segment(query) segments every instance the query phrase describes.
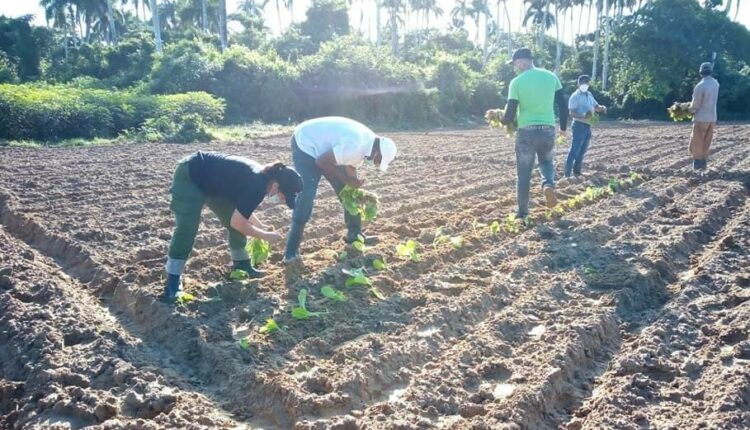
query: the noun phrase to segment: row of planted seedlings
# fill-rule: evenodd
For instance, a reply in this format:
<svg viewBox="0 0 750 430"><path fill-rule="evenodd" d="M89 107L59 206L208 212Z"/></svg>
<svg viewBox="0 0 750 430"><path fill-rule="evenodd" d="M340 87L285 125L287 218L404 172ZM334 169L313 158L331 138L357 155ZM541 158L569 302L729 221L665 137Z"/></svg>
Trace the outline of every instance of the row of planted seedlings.
<svg viewBox="0 0 750 430"><path fill-rule="evenodd" d="M451 256L453 252L465 251L487 241L495 244L498 236L514 237L538 224L561 218L567 213L617 193L630 189L646 180L642 174L632 171L626 178L611 178L606 186L590 187L538 215L521 219L510 213L505 219L484 223L474 220L470 228L459 234L449 234L445 227L438 227L432 236L432 242L424 244L412 238L397 244L391 254L403 263L391 267L380 253L374 258L366 255L370 249L361 237L347 250L342 251L338 256L339 263L349 263L344 267L335 266L334 270L339 271L345 278L340 286L329 282L321 282L317 292L311 292L314 287L301 289L297 296L297 304L288 312L293 320L304 321L319 318L329 313L328 309L317 311L308 310L308 299L319 292L321 300L315 302L328 303L334 306L349 301L351 288L366 288L374 299L383 300L388 298L371 275L383 271L393 271L400 278L409 277L408 273L398 270L412 263L422 263L428 254L436 263ZM371 221L377 216L378 200L374 193L345 187L340 196L343 204L350 213L360 215L364 221ZM259 265L266 261L271 251L269 243L254 238L248 244L248 251L255 266ZM273 318L268 318L264 325L258 328L258 334L269 337L275 333L286 334L286 328ZM244 281L248 279L247 273L236 269L228 275L232 281ZM183 306L196 298L184 292L176 301ZM239 341L240 348L249 349L252 341L247 336Z"/></svg>

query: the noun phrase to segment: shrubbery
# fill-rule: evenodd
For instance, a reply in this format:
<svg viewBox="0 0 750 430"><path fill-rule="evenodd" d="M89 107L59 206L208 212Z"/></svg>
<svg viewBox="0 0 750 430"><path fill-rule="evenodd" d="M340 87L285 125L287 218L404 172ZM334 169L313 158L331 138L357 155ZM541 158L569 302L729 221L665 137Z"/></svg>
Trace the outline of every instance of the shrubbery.
<svg viewBox="0 0 750 430"><path fill-rule="evenodd" d="M168 122L178 129L188 122L187 128L196 125L192 114L207 122L217 122L223 118L224 102L204 93L198 93L158 96L144 95L129 91L111 91L63 86L35 85L16 85L2 84L0 88L0 131L0 138L14 140L35 139L44 141L75 138L113 137L127 130L133 131L138 130L150 119Z"/></svg>

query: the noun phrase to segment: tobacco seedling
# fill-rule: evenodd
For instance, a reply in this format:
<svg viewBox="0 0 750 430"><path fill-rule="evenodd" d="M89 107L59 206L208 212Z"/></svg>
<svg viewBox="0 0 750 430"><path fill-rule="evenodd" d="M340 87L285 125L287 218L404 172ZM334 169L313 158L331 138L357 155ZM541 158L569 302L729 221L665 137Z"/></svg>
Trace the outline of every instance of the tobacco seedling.
<svg viewBox="0 0 750 430"><path fill-rule="evenodd" d="M567 141L564 135L560 135L556 140L556 144L560 146L564 146L567 142Z"/></svg>
<svg viewBox="0 0 750 430"><path fill-rule="evenodd" d="M239 347L243 350L248 350L250 347L250 343L248 339L246 338L244 338L239 341Z"/></svg>
<svg viewBox="0 0 750 430"><path fill-rule="evenodd" d="M293 318L298 319L305 320L322 315L322 312L311 312L306 309L307 289L302 289L298 295L298 307L292 308L292 314Z"/></svg>
<svg viewBox="0 0 750 430"><path fill-rule="evenodd" d="M175 300L177 304L183 305L195 300L195 297L191 294L184 292L180 291L177 295Z"/></svg>
<svg viewBox="0 0 750 430"><path fill-rule="evenodd" d="M259 329L259 333L267 335L280 330L280 328L277 323L274 319L269 318L268 320L267 318L266 324Z"/></svg>
<svg viewBox="0 0 750 430"><path fill-rule="evenodd" d="M618 179L614 178L610 179L610 180L608 184L608 188L612 191L610 192L616 192L620 186L620 182Z"/></svg>
<svg viewBox="0 0 750 430"><path fill-rule="evenodd" d="M359 234L357 238L358 239L353 242L352 241L352 246L357 250L362 253L364 253L366 249L364 236L360 235Z"/></svg>
<svg viewBox="0 0 750 430"><path fill-rule="evenodd" d="M520 221L515 214L509 214L505 220L504 227L505 231L515 235L520 233Z"/></svg>
<svg viewBox="0 0 750 430"><path fill-rule="evenodd" d="M360 215L364 221L370 221L376 218L377 214L377 210L379 203L377 195L372 193L346 185L339 194L339 196L346 210L352 215Z"/></svg>
<svg viewBox="0 0 750 430"><path fill-rule="evenodd" d="M346 295L342 292L335 289L331 285L326 285L320 288L321 294L325 297L334 301L338 302L342 302L347 300Z"/></svg>
<svg viewBox="0 0 750 430"><path fill-rule="evenodd" d="M246 246L246 250L250 256L252 264L255 268L267 260L271 250L269 242L261 239L254 238L248 242Z"/></svg>
<svg viewBox="0 0 750 430"><path fill-rule="evenodd" d="M492 222L489 227L490 229L490 234L494 236L495 235L496 235L501 231L501 227L500 223L496 220Z"/></svg>
<svg viewBox="0 0 750 430"><path fill-rule="evenodd" d="M372 295L380 300L385 300L386 298L387 297L383 294L381 290L376 287L371 287L370 290L370 292Z"/></svg>
<svg viewBox="0 0 750 430"><path fill-rule="evenodd" d="M417 262L421 260L421 258L418 252L418 247L417 243L413 240L408 240L407 242L397 245L396 251L399 256L407 258L414 262Z"/></svg>
<svg viewBox="0 0 750 430"><path fill-rule="evenodd" d="M598 276L599 274L598 270L597 270L593 267L589 266L585 266L583 270L584 273L589 276L594 277Z"/></svg>
<svg viewBox="0 0 750 430"><path fill-rule="evenodd" d="M455 237L451 237L449 241L451 245L455 249L459 249L463 247L464 243L463 237L459 236L453 236Z"/></svg>
<svg viewBox="0 0 750 430"><path fill-rule="evenodd" d="M358 268L356 269L342 269L342 273L348 275L349 277L345 283L345 287L349 287L357 285L366 285L371 287L372 283L368 277L364 273L363 268Z"/></svg>
<svg viewBox="0 0 750 430"><path fill-rule="evenodd" d="M348 253L347 251L343 251L339 254L338 259L339 261L343 261L347 259L348 257Z"/></svg>
<svg viewBox="0 0 750 430"><path fill-rule="evenodd" d="M373 264L373 268L377 270L385 270L388 268L387 264L384 259L375 259L372 264Z"/></svg>
<svg viewBox="0 0 750 430"><path fill-rule="evenodd" d="M235 269L230 273L229 278L232 280L236 281L240 281L245 280L249 278L249 274L246 271L238 269Z"/></svg>

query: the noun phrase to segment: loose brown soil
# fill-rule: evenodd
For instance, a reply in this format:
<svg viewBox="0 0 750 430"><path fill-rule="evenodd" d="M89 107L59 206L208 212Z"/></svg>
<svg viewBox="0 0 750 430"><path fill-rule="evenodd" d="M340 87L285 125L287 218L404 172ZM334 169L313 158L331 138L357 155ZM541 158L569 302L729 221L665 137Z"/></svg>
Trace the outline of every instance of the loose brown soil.
<svg viewBox="0 0 750 430"><path fill-rule="evenodd" d="M687 154L688 124L611 124L596 131L583 181L561 181L557 191L562 201L636 172L641 175L602 199L579 202L560 216L546 217L536 176L532 191L534 225L517 233L502 230L494 236L486 225L515 211L515 159L512 141L488 130L393 134L402 152L385 177L368 172L366 188L381 195L381 216L367 227L382 240L362 253L345 246L342 210L329 186L323 184L303 245L304 264L283 267L277 245L263 279L251 282L228 281L229 260L224 230L208 209L186 272L186 288L197 300L177 307L158 301L164 283L163 264L174 221L169 210L169 187L175 162L197 149L219 150L266 162L291 159L287 137L218 145L139 145L61 149L0 149L0 416L0 428L103 428L428 429L750 429L750 126L721 125L713 145L708 176L692 177ZM346 288L341 268L363 267L385 298L379 300L365 286ZM302 288L309 290L308 309L327 313L306 322L293 319L290 313ZM286 232L290 211L277 207L261 209L259 217ZM413 262L395 256L395 246L409 238L420 242L421 261ZM465 240L462 248L432 247L436 228ZM328 302L318 291L325 284L335 285L350 297L343 303ZM273 317L283 330L264 337L257 329ZM386 258L389 270L372 270L374 258ZM559 146L558 173L565 155ZM238 345L246 337L250 348Z"/></svg>

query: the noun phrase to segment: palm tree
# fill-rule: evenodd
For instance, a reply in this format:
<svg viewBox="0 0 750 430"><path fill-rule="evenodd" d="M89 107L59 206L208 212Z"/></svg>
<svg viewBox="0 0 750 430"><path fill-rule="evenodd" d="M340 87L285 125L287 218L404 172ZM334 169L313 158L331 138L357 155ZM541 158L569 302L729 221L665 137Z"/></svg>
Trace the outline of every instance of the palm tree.
<svg viewBox="0 0 750 430"><path fill-rule="evenodd" d="M399 56L398 41L399 41L398 28L399 22L404 22L399 12L402 12L405 7L403 0L383 0L383 6L385 6L389 14L389 25L391 33L391 49L394 56Z"/></svg>
<svg viewBox="0 0 750 430"><path fill-rule="evenodd" d="M227 21L227 17L226 0L219 0L218 16L219 18L219 32L221 43L222 51L226 50L228 46Z"/></svg>
<svg viewBox="0 0 750 430"><path fill-rule="evenodd" d="M599 36L600 30L599 26L601 21L601 0L590 0L592 3L596 2L596 19L595 36L593 50L593 60L591 78L592 82L596 80L597 74L599 43Z"/></svg>
<svg viewBox="0 0 750 430"><path fill-rule="evenodd" d="M157 0L150 0L150 7L152 14L152 22L155 39L156 47L157 52L161 53L162 51L161 26L160 28L159 12Z"/></svg>
<svg viewBox="0 0 750 430"><path fill-rule="evenodd" d="M429 28L430 23L429 21L430 13L436 16L434 17L437 19L444 14L444 10L437 4L436 0L425 0L426 6L425 14L426 24L426 28Z"/></svg>
<svg viewBox="0 0 750 430"><path fill-rule="evenodd" d="M452 26L457 29L463 29L465 25L465 20L467 15L468 9L466 2L466 0L457 0L456 4L451 12Z"/></svg>
<svg viewBox="0 0 750 430"><path fill-rule="evenodd" d="M602 90L607 90L608 82L609 56L610 35L611 31L611 22L608 11L609 9L609 0L604 0L604 7L605 15L604 19L605 31L605 40L603 56L602 75Z"/></svg>
<svg viewBox="0 0 750 430"><path fill-rule="evenodd" d="M530 21L538 33L538 50L543 48L544 33L556 23L555 17L548 12L549 0L547 0L543 5L542 0L532 0L527 10L523 20L523 26L526 27Z"/></svg>
<svg viewBox="0 0 750 430"><path fill-rule="evenodd" d="M479 44L480 24L480 20L483 14L484 16L490 15L489 8L486 0L471 0L471 3L467 11L468 16L472 18L476 28L475 43L478 47ZM485 31L486 34L486 28Z"/></svg>

